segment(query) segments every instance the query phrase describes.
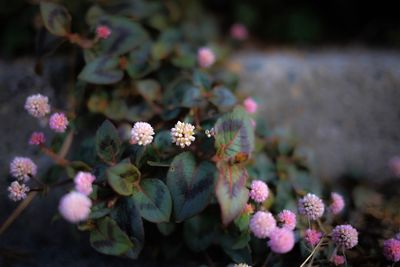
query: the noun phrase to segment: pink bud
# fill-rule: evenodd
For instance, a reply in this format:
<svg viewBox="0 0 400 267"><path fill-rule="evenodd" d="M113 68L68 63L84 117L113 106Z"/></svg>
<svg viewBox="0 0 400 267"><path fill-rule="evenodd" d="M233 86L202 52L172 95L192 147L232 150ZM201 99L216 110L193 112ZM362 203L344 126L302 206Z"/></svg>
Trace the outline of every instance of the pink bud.
<svg viewBox="0 0 400 267"><path fill-rule="evenodd" d="M258 106L258 105L254 100L253 98L249 97L245 99L243 103L244 107L247 112L251 114L256 113Z"/></svg>
<svg viewBox="0 0 400 267"><path fill-rule="evenodd" d="M96 30L97 37L101 39L106 39L110 36L112 31L111 30L108 26L101 25L97 27Z"/></svg>
<svg viewBox="0 0 400 267"><path fill-rule="evenodd" d="M246 27L242 24L238 23L236 23L232 25L230 29L230 34L232 38L242 41L248 38L248 31Z"/></svg>
<svg viewBox="0 0 400 267"><path fill-rule="evenodd" d="M45 143L45 137L43 132L33 132L30 138L29 143L31 145L40 145L44 143Z"/></svg>
<svg viewBox="0 0 400 267"><path fill-rule="evenodd" d="M50 128L56 132L61 133L65 132L66 129L69 123L68 119L67 118L64 114L65 113L55 113L50 116L49 124Z"/></svg>
<svg viewBox="0 0 400 267"><path fill-rule="evenodd" d="M199 65L203 68L207 68L214 64L216 59L215 56L214 52L209 48L205 47L198 49L197 57Z"/></svg>

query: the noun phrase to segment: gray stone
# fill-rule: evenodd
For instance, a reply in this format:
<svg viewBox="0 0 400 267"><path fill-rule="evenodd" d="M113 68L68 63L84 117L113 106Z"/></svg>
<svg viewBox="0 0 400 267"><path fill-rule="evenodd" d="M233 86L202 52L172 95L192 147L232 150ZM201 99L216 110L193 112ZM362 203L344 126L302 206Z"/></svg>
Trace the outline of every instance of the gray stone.
<svg viewBox="0 0 400 267"><path fill-rule="evenodd" d="M234 56L233 62L239 64L241 71L241 82L240 86L243 91L259 99L259 114L266 118L271 127L288 129L298 138L299 144L310 149L314 155L313 166L316 174L324 178L335 178L345 174L355 174L377 180L390 176L387 163L392 156L400 154L400 53L396 51L377 51L358 49L334 50L300 51L244 51Z"/></svg>

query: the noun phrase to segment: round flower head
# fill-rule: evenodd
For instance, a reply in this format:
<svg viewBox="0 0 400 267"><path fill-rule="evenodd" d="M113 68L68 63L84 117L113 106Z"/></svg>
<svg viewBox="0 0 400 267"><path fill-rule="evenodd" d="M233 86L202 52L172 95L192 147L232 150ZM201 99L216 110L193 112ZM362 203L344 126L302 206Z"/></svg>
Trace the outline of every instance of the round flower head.
<svg viewBox="0 0 400 267"><path fill-rule="evenodd" d="M332 192L331 194L331 198L332 202L330 206L329 205L329 209L334 215L338 214L344 209L345 203L343 198L342 195L339 194L335 192Z"/></svg>
<svg viewBox="0 0 400 267"><path fill-rule="evenodd" d="M316 220L322 216L324 212L324 205L321 199L317 196L313 194L309 193L299 200L298 205L299 213L305 216L309 219L312 220Z"/></svg>
<svg viewBox="0 0 400 267"><path fill-rule="evenodd" d="M337 225L332 231L332 238L335 244L339 247L341 247L345 249L350 249L357 245L358 241L358 234L357 230L350 225Z"/></svg>
<svg viewBox="0 0 400 267"><path fill-rule="evenodd" d="M101 26L97 26L96 31L97 37L101 39L107 39L111 34L111 30L108 26L100 25Z"/></svg>
<svg viewBox="0 0 400 267"><path fill-rule="evenodd" d="M256 113L258 106L258 105L254 99L250 97L249 97L245 99L243 103L244 107L247 112L251 114Z"/></svg>
<svg viewBox="0 0 400 267"><path fill-rule="evenodd" d="M281 225L282 227L287 229L290 230L294 230L296 226L296 214L289 210L284 210L280 212L277 217L278 217L278 221Z"/></svg>
<svg viewBox="0 0 400 267"><path fill-rule="evenodd" d="M241 40L240 41L244 40L248 38L248 33L247 29L244 25L239 23L236 23L232 25L230 29L230 33L231 37L237 40Z"/></svg>
<svg viewBox="0 0 400 267"><path fill-rule="evenodd" d="M28 193L30 189L24 184L20 184L19 182L15 181L11 183L12 184L8 187L9 197L10 199L14 201L18 201L26 198L27 194L27 191Z"/></svg>
<svg viewBox="0 0 400 267"><path fill-rule="evenodd" d="M285 228L275 228L270 235L270 240L268 241L268 245L272 251L279 254L283 254L289 252L294 247L295 239L293 231L289 230Z"/></svg>
<svg viewBox="0 0 400 267"><path fill-rule="evenodd" d="M149 123L143 122L136 122L133 127L131 131L131 136L130 143L132 144L136 144L140 145L145 146L151 143L153 140L154 131L152 127Z"/></svg>
<svg viewBox="0 0 400 267"><path fill-rule="evenodd" d="M59 204L59 211L64 218L71 223L75 223L86 220L88 218L92 204L91 200L85 195L81 193L77 192L71 192L63 196Z"/></svg>
<svg viewBox="0 0 400 267"><path fill-rule="evenodd" d="M267 184L260 180L254 180L251 185L251 189L249 194L250 198L254 200L256 202L261 203L265 201L268 197L269 193L269 189L267 185Z"/></svg>
<svg viewBox="0 0 400 267"><path fill-rule="evenodd" d="M270 212L258 211L253 216L250 221L249 226L252 233L258 238L267 238L276 227L276 222L273 216Z"/></svg>
<svg viewBox="0 0 400 267"><path fill-rule="evenodd" d="M42 118L47 115L50 111L50 106L48 102L48 97L40 94L36 94L36 95L29 96L26 100L25 104L25 108L28 112L31 115L37 118Z"/></svg>
<svg viewBox="0 0 400 267"><path fill-rule="evenodd" d="M65 132L66 129L69 123L68 119L67 118L64 114L65 113L55 113L50 116L49 124L50 128L56 132L61 133Z"/></svg>
<svg viewBox="0 0 400 267"><path fill-rule="evenodd" d="M191 124L178 121L175 126L175 127L171 129L172 142L184 149L185 146L190 146L191 142L195 140L194 134L195 126L191 125Z"/></svg>
<svg viewBox="0 0 400 267"><path fill-rule="evenodd" d="M252 267L244 263L240 263L238 264L234 264L233 267Z"/></svg>
<svg viewBox="0 0 400 267"><path fill-rule="evenodd" d="M198 49L197 57L198 63L202 68L207 68L214 64L216 59L215 56L214 52L209 48L205 47Z"/></svg>
<svg viewBox="0 0 400 267"><path fill-rule="evenodd" d="M40 145L44 143L45 143L45 138L44 133L40 132L33 132L30 138L29 143L31 145Z"/></svg>
<svg viewBox="0 0 400 267"><path fill-rule="evenodd" d="M25 157L15 157L10 164L10 174L14 177L19 180L28 181L31 176L36 176L37 172L37 167L35 163L30 159Z"/></svg>
<svg viewBox="0 0 400 267"><path fill-rule="evenodd" d="M345 262L345 257L340 255L333 255L330 260L335 266L339 266L344 264Z"/></svg>
<svg viewBox="0 0 400 267"><path fill-rule="evenodd" d="M394 156L394 157L390 159L389 163L389 167L391 171L396 177L400 177L400 156Z"/></svg>
<svg viewBox="0 0 400 267"><path fill-rule="evenodd" d="M390 239L384 241L383 250L384 255L387 260L394 262L399 262L400 260L400 241L396 239Z"/></svg>
<svg viewBox="0 0 400 267"><path fill-rule="evenodd" d="M322 236L322 233L316 230L312 229L306 229L304 238L307 244L312 247L316 246L320 241Z"/></svg>
<svg viewBox="0 0 400 267"><path fill-rule="evenodd" d="M95 179L95 176L88 172L78 172L74 179L75 187L76 190L81 193L88 196L89 195L91 194L93 190L92 185Z"/></svg>

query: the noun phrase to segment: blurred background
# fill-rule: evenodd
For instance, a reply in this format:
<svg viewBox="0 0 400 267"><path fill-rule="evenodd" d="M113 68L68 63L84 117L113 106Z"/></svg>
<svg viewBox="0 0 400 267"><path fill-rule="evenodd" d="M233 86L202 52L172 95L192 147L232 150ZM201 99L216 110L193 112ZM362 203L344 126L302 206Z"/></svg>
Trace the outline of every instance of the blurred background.
<svg viewBox="0 0 400 267"><path fill-rule="evenodd" d="M302 153L308 157L314 174L329 183L349 179L378 186L390 184L399 189L396 175L400 175L400 168L389 164L390 160L400 153L400 18L394 1L369 2L354 0L334 0L327 2L312 0L272 0L254 1L226 0L208 0L197 2L217 24L222 37L229 38L229 29L235 23L242 23L249 30L249 38L238 46L230 60L229 66L240 73L240 87L244 94L252 95L259 103L260 113L265 117L268 127L299 144ZM63 56L64 45L46 61L40 77L35 71L36 58L43 53L37 44L44 41L36 0L0 1L0 131L3 141L0 147L0 173L4 178L8 172L8 163L13 157L22 153L27 156L32 156L41 166L51 163L37 155L20 140L27 140L30 134L38 125L23 111L23 104L27 96L40 91L61 107L65 105L66 89L69 79L68 59ZM102 261L92 259L96 254L89 246L86 235L81 236L80 252L71 248L76 242L77 235L60 220L51 224L52 231L43 234L43 225L49 225L57 205L40 198L0 239L0 266L51 266L55 256L61 266L105 266L112 262L114 266L126 266L127 262L104 256L97 256ZM35 256L26 258L26 262L16 265L1 261L1 256L8 252L5 248L20 248L21 254L39 244L49 252L45 255L38 250L33 254L41 257L41 265L35 265ZM16 205L7 200L6 189L7 181L0 181L0 223L4 220ZM72 1L64 1L75 17L79 19L79 10L85 10L93 1ZM131 0L138 11L143 5L143 0ZM74 19L73 24L84 24L84 20ZM63 254L56 252L58 248L66 249ZM54 192L54 199L58 198L60 192ZM58 40L45 40L51 44ZM118 0L113 3L128 1Z"/></svg>

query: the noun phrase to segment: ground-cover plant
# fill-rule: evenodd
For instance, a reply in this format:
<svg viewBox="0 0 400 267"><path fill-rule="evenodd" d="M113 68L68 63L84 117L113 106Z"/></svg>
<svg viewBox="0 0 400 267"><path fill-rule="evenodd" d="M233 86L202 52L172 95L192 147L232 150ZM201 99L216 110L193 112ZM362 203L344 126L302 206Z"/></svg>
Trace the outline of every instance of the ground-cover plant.
<svg viewBox="0 0 400 267"><path fill-rule="evenodd" d="M67 189L60 201L59 213L66 220L77 225L79 230L90 232L90 242L94 249L105 254L137 259L147 247L156 258L177 260L182 253L204 256L210 265L233 262L258 266L333 265L349 264L354 256L351 252L358 242L358 231L351 225L337 218L346 206L342 194L323 190L317 179L311 177L304 157L298 153L296 145L271 131L257 112L258 104L253 98L238 95L238 79L224 59L229 50L219 42L212 21L204 16L196 1L97 1L88 8L84 24L61 4L53 2L40 2L40 10L43 23L47 30L71 47L79 48L84 62L75 64L80 68L67 110L61 110L51 105L51 100L39 93L27 98L25 108L30 115L47 124L57 135L50 143L42 132L33 132L29 143L54 160L54 166L44 172L28 157L16 157L10 164L10 174L14 180L8 188L10 200L23 201L0 231L4 231L35 196L61 186ZM241 42L248 34L243 25L235 24L231 30L233 39ZM399 260L396 253L397 241L387 241L385 245L385 253L391 261Z"/></svg>

